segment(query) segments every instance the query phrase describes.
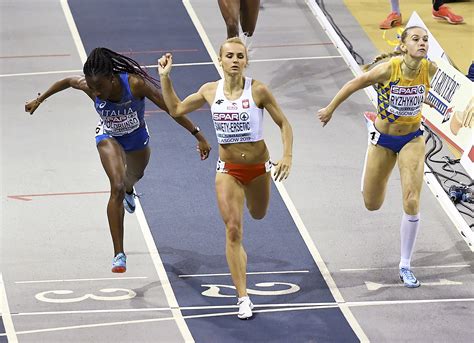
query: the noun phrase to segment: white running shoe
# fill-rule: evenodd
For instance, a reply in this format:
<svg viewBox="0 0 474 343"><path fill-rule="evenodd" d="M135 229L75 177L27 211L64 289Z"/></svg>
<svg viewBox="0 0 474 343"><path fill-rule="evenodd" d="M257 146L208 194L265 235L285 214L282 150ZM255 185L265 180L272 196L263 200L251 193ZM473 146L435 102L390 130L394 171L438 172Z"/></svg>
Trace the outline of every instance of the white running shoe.
<svg viewBox="0 0 474 343"><path fill-rule="evenodd" d="M252 48L252 43L253 37L251 36L247 36L247 34L245 33L241 33L239 37L243 42L247 49L248 56L249 58L253 55L254 51Z"/></svg>
<svg viewBox="0 0 474 343"><path fill-rule="evenodd" d="M137 197L136 193L135 195L135 191L134 188L131 194L129 194L126 192L125 191L125 196L123 202L125 210L130 213L134 213L136 207L135 202L135 197Z"/></svg>
<svg viewBox="0 0 474 343"><path fill-rule="evenodd" d="M237 306L238 304L239 306L238 318L243 320L250 319L253 315L252 310L254 306L249 297L245 295L245 297L238 298Z"/></svg>

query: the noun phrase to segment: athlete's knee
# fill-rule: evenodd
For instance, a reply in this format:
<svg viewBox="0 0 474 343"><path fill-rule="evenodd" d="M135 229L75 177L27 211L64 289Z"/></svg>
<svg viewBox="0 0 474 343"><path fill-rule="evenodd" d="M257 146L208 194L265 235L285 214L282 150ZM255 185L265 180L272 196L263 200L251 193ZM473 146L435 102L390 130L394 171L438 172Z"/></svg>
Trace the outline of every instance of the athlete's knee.
<svg viewBox="0 0 474 343"><path fill-rule="evenodd" d="M226 231L227 241L232 244L240 244L242 241L242 233L241 226L236 222L232 222L234 223L227 223L226 226Z"/></svg>
<svg viewBox="0 0 474 343"><path fill-rule="evenodd" d="M364 204L367 210L371 211L375 211L380 209L382 205L382 202L378 201L375 201L371 199L368 199L364 198Z"/></svg>
<svg viewBox="0 0 474 343"><path fill-rule="evenodd" d="M111 193L110 197L117 200L121 201L124 199L125 195L125 183L122 181L115 181L111 182Z"/></svg>
<svg viewBox="0 0 474 343"><path fill-rule="evenodd" d="M250 206L248 206L248 209L250 214L253 219L260 220L264 218L266 214L267 210L267 208L257 208Z"/></svg>
<svg viewBox="0 0 474 343"><path fill-rule="evenodd" d="M418 193L410 192L404 197L403 201L403 205L405 213L410 214L417 214L419 211L419 197Z"/></svg>

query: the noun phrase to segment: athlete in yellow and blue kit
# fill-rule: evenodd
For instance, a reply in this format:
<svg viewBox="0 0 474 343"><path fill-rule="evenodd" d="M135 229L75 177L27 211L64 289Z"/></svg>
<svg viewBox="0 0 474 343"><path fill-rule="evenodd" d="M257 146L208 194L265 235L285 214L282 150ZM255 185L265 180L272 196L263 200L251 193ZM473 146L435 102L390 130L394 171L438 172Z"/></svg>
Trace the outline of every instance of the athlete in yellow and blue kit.
<svg viewBox="0 0 474 343"><path fill-rule="evenodd" d="M421 123L422 117L421 110L430 86L430 81L437 69L436 65L426 59L428 48L428 35L424 28L414 26L406 28L403 32L398 50L392 53L379 56L368 67L390 56L391 60L377 65L365 73L346 83L327 106L317 113L324 127L331 118L334 111L343 101L356 91L372 85L376 86L378 98L378 110L376 121L368 120L369 136L370 143L368 148L363 179L363 196L366 208L371 211L380 209L385 198L387 182L393 168L398 160L402 189L404 211L401 224L401 257L399 267L400 280L409 288L419 287L420 283L413 274L410 264L420 220L419 209L420 195L423 177L425 145Z"/></svg>

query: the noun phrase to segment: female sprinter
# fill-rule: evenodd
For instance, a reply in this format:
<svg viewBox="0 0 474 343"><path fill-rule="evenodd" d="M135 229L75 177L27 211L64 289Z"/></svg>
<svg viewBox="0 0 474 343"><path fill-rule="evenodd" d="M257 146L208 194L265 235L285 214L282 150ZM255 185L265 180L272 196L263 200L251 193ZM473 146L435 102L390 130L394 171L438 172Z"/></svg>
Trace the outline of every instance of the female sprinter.
<svg viewBox="0 0 474 343"><path fill-rule="evenodd" d="M428 35L425 29L416 26L406 28L402 34L399 48L396 52L379 56L367 67L370 67L384 58L391 57L389 61L379 64L363 74L346 83L327 106L317 113L324 127L329 122L335 109L353 93L374 84L378 94L378 111L375 123L368 119L370 145L368 149L363 182L363 196L366 208L371 211L377 210L382 206L386 192L387 181L397 161L400 173L403 199L403 214L401 224L401 257L399 267L399 277L406 287L413 288L421 286L411 270L410 264L420 220L419 207L423 176L425 145L421 123L422 118L421 109L430 85L430 81L437 69L436 65L426 59L428 48Z"/></svg>
<svg viewBox="0 0 474 343"><path fill-rule="evenodd" d="M126 272L126 256L123 249L124 217L124 208L131 213L135 212L134 186L143 176L150 157L149 137L148 130L144 119L145 97L150 100L163 110L168 111L161 95L157 88L157 82L146 73L137 62L132 59L105 48L95 48L90 54L83 68L84 76L71 76L54 83L47 91L25 105L25 111L33 114L40 104L50 96L71 87L83 91L91 98L100 117L99 123L96 129L96 143L102 164L109 179L111 190L107 208L107 213L109 225L114 247L114 256L112 264L112 272L121 273ZM210 146L204 137L188 118L182 117L175 120L197 138L201 159L206 159L210 150Z"/></svg>
<svg viewBox="0 0 474 343"><path fill-rule="evenodd" d="M216 169L216 190L219 209L226 228L226 256L232 279L237 291L239 309L238 318L247 319L251 317L253 305L248 296L246 286L246 274L247 256L242 244L243 232L243 211L245 202L253 219L262 219L265 215L269 204L271 176L270 171L272 164L263 136L263 110L266 109L276 124L280 127L283 144L283 157L276 165L275 180L281 181L289 176L292 158L292 144L293 138L291 126L265 84L242 75L248 63L246 47L240 39L236 37L225 41L219 51L219 61L224 71L224 78L218 81L206 83L199 90L182 101L177 96L173 88L169 75L172 65L172 56L168 53L159 60L158 64L164 100L172 117L180 117L203 106L207 102L211 107L212 116L219 146L219 158Z"/></svg>

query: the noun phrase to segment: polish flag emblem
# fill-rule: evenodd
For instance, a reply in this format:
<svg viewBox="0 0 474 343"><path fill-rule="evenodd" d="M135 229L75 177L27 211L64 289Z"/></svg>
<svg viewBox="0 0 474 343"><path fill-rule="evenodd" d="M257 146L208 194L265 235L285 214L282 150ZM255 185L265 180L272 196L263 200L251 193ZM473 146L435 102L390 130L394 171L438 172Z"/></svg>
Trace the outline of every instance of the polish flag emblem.
<svg viewBox="0 0 474 343"><path fill-rule="evenodd" d="M249 101L248 99L244 99L243 101L242 99L242 106L244 109L248 109L249 107Z"/></svg>

